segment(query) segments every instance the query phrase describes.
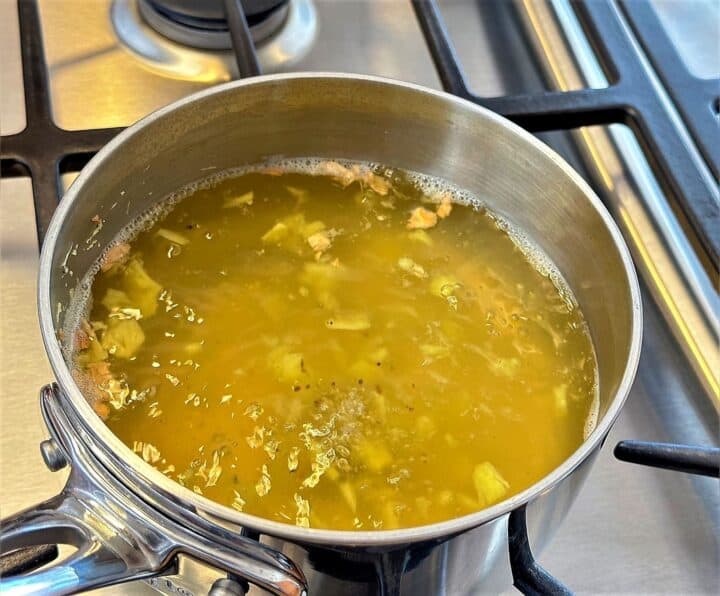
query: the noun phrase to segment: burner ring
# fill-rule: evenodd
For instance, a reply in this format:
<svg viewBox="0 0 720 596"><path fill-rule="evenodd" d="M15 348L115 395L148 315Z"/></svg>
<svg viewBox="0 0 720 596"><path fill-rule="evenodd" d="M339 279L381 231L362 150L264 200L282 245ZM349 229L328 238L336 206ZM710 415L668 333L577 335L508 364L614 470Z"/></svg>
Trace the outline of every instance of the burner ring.
<svg viewBox="0 0 720 596"><path fill-rule="evenodd" d="M139 11L142 17L154 30L168 38L181 44L202 49L213 50L224 50L233 48L226 19L220 18L207 18L173 11L154 0L137 0ZM254 42L259 43L269 38L283 26L289 13L289 0L284 0L269 10L264 12L251 15L248 19L249 28Z"/></svg>
<svg viewBox="0 0 720 596"><path fill-rule="evenodd" d="M238 77L237 65L233 52L229 50L207 50L180 43L159 33L147 23L140 12L144 0L112 0L110 19L115 33L123 47L151 71L166 77L209 84L227 81ZM317 14L312 0L290 0L278 12L283 19L279 28L269 32L263 24L253 26L251 30L261 68L266 73L277 72L296 63L308 52L315 38L317 27ZM229 39L229 33L225 32L225 36Z"/></svg>

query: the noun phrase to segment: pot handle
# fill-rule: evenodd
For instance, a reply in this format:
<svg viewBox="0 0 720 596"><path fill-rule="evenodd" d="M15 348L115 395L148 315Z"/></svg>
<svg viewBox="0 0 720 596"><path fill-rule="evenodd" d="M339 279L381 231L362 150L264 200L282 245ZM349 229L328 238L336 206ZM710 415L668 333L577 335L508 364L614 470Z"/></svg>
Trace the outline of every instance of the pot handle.
<svg viewBox="0 0 720 596"><path fill-rule="evenodd" d="M57 596L174 572L177 554L182 554L227 572L280 596L303 596L308 593L303 573L283 554L242 535L234 535L223 541L211 540L163 515L131 492L100 463L77 436L78 432L60 403L63 397L57 386L46 386L41 393L41 404L46 423L54 438L41 444L44 459L53 472L71 463L71 472L65 488L59 495L0 522L0 552L8 553L42 545L68 544L78 549L66 558L34 572L16 570L0 581L0 593L9 595L39 594Z"/></svg>
<svg viewBox="0 0 720 596"><path fill-rule="evenodd" d="M572 596L572 592L562 583L545 570L534 558L529 543L526 519L526 504L510 512L508 523L508 535L510 562L514 586L525 596Z"/></svg>
<svg viewBox="0 0 720 596"><path fill-rule="evenodd" d="M52 596L74 593L129 580L152 576L172 567L172 557L148 559L127 528L123 528L107 518L107 512L84 501L67 486L60 494L36 506L21 512L2 521L2 551L7 552L34 546L52 544L67 544L77 548L76 552L65 559L34 573L5 576L0 583L0 592L4 594L45 594Z"/></svg>

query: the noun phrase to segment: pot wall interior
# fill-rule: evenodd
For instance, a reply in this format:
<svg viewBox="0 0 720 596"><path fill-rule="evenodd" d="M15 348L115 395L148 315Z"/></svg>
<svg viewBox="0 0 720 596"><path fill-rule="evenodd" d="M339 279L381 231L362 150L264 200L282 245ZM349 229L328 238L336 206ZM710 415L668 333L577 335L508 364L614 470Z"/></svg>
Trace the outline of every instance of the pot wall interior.
<svg viewBox="0 0 720 596"><path fill-rule="evenodd" d="M100 155L76 185L54 247L50 299L52 310L68 303L71 288L123 226L166 195L191 182L217 171L278 156L343 158L371 161L441 177L476 194L495 210L523 229L554 261L574 291L588 321L599 361L601 416L607 411L625 370L630 351L633 314L626 268L605 222L557 157L541 151L501 122L456 99L382 81L339 77L276 77L218 88L146 122L121 143ZM94 238L99 242L87 249L96 225L91 220L97 214L106 221ZM67 265L74 275L64 274L62 265L68 254Z"/></svg>

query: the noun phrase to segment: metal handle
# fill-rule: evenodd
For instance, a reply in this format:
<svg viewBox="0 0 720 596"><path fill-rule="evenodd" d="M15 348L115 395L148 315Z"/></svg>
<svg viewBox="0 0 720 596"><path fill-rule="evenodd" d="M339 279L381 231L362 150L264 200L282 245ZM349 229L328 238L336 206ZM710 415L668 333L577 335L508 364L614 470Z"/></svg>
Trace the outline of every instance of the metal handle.
<svg viewBox="0 0 720 596"><path fill-rule="evenodd" d="M720 449L717 448L628 440L617 443L614 452L615 457L621 461L688 473L713 477L720 477Z"/></svg>
<svg viewBox="0 0 720 596"><path fill-rule="evenodd" d="M44 455L56 448L65 456L50 459L70 462L72 469L67 484L58 496L0 522L2 553L37 545L68 544L78 549L74 554L34 573L14 575L0 581L0 593L9 595L36 594L58 596L173 572L177 554L182 554L233 574L276 594L284 596L300 596L308 593L303 573L284 555L241 535L233 535L231 542L222 543L184 526L152 507L111 474L94 456L78 435L77 421L72 421L60 402L62 395L56 386L46 386L41 393L41 404L46 423L52 434L53 449L43 448Z"/></svg>
<svg viewBox="0 0 720 596"><path fill-rule="evenodd" d="M529 543L526 518L526 506L524 505L510 513L508 524L508 535L510 562L514 585L524 596L572 596L572 592L568 588L539 565L533 555Z"/></svg>
<svg viewBox="0 0 720 596"><path fill-rule="evenodd" d="M3 579L0 585L0 592L10 594L45 594L49 596L68 594L154 575L171 566L171 561L155 559L149 565L141 549L135 550L136 545L129 528L115 527L107 523L107 512L83 501L72 489L66 489L59 495L41 504L2 521L2 547L3 551L44 544L69 544L78 550L68 558L42 570L29 575L22 574Z"/></svg>

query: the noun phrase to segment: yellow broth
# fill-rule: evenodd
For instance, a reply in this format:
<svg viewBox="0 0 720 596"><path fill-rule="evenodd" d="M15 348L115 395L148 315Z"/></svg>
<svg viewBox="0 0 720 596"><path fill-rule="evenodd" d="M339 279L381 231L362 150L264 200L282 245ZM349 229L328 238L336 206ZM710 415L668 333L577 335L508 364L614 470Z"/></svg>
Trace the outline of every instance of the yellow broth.
<svg viewBox="0 0 720 596"><path fill-rule="evenodd" d="M214 179L196 188L127 244L119 243L107 253L92 283L91 307L74 338L78 379L92 404L115 434L153 466L181 484L216 501L271 520L315 528L381 530L428 524L478 511L523 490L553 470L577 448L594 422L596 403L596 364L589 334L577 304L555 275L509 235L507 226L485 208L459 202L451 194L397 171L320 161L304 172L272 167Z"/></svg>

